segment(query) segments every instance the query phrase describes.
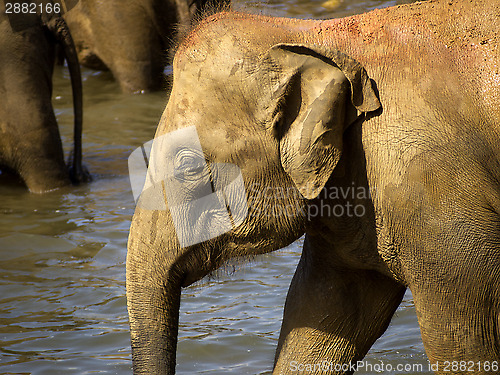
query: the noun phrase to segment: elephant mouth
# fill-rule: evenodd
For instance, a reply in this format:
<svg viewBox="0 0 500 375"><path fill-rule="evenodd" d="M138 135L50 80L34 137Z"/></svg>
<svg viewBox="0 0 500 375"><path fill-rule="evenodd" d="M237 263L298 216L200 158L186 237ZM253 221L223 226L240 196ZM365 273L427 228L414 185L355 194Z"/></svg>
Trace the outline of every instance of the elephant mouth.
<svg viewBox="0 0 500 375"><path fill-rule="evenodd" d="M190 286L201 280L214 271L212 269L208 269L209 265L207 265L205 270L196 270L196 272L188 272L181 275L179 279L180 283L179 284L181 288L185 288Z"/></svg>
<svg viewBox="0 0 500 375"><path fill-rule="evenodd" d="M178 282L183 289L201 280L207 276L217 278L221 271L223 274L225 269L233 268L228 262L236 261L238 263L245 263L252 260L255 256L251 254L257 245L251 244L239 244L233 232L223 234L204 242L187 247L183 251L182 259L177 263L189 267L188 269L176 270L175 274L178 275Z"/></svg>

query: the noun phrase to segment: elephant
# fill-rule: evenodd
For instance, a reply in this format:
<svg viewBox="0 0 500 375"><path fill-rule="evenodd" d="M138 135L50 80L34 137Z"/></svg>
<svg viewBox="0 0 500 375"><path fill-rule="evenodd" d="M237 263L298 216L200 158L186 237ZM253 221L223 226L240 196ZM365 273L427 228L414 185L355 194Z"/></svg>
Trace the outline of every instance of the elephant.
<svg viewBox="0 0 500 375"><path fill-rule="evenodd" d="M109 69L124 93L135 93L161 89L165 85L163 75L168 60L166 50L173 45L176 30L189 26L192 20L205 10L217 7L228 6L230 0L150 0L146 1L128 0L99 1L95 0L65 0L67 11L64 16L74 38L81 64L87 67L99 70Z"/></svg>
<svg viewBox="0 0 500 375"><path fill-rule="evenodd" d="M6 8L7 2L1 2L0 10L0 98L0 168L19 176L31 193L44 193L72 183L77 184L89 179L88 173L82 164L82 86L80 69L75 48L68 29L63 19L55 11L52 2L41 2L36 5L48 11L42 14L17 12L12 8ZM71 165L66 167L58 126L52 105L52 77L57 45L61 46L68 63L72 87L74 114L74 146Z"/></svg>
<svg viewBox="0 0 500 375"><path fill-rule="evenodd" d="M279 18L225 11L208 17L190 31L177 49L173 63L173 87L153 141L141 149L148 167L131 169L140 194L130 228L126 266L127 297L134 374L175 374L181 290L234 259L245 259L285 247L305 234L302 253L288 291L272 374L352 374L373 344L386 330L408 287L412 293L424 346L432 370L438 374L463 373L463 366L477 375L492 372L500 359L500 105L500 1L458 0L435 0L376 10L350 17L322 21Z"/></svg>

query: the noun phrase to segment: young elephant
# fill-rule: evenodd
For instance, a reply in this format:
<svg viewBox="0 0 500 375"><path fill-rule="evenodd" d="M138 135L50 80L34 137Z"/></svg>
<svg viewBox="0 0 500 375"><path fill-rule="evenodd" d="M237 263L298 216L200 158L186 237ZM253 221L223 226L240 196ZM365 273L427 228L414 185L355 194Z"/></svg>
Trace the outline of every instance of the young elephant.
<svg viewBox="0 0 500 375"><path fill-rule="evenodd" d="M68 11L64 16L73 35L82 65L99 70L109 69L120 85L122 91L132 93L160 89L164 85L163 72L167 63L167 49L171 46L176 28L189 26L192 20L207 8L229 4L229 0L148 0L144 1L132 0L110 0L106 1L90 0L65 0Z"/></svg>
<svg viewBox="0 0 500 375"><path fill-rule="evenodd" d="M63 19L55 14L43 14L43 19L35 14L16 12L11 8L10 13L6 13L6 8L2 2L0 9L0 167L10 169L19 175L31 192L43 193L71 183L78 183L88 178L81 164L82 152L81 147L82 125L82 87L80 69L75 49L68 29ZM58 127L52 106L52 76L55 57L55 47L57 43L61 45L68 63L72 83L74 107L74 142L73 161L70 167L65 166L63 151Z"/></svg>
<svg viewBox="0 0 500 375"><path fill-rule="evenodd" d="M477 375L490 371L481 364L500 361L500 33L500 1L432 1L374 11L349 18L325 21L308 21L265 17L223 12L201 22L182 43L175 56L173 90L159 125L150 156L148 173L130 229L127 264L127 293L135 374L174 374L181 290L222 265L227 259L263 253L282 248L306 233L302 256L288 292L273 374L297 373L295 363L315 374L352 373L356 363L386 329L408 286L412 291L425 348L434 371L448 374L444 361L470 364ZM325 369L317 364L325 361L336 365Z"/></svg>

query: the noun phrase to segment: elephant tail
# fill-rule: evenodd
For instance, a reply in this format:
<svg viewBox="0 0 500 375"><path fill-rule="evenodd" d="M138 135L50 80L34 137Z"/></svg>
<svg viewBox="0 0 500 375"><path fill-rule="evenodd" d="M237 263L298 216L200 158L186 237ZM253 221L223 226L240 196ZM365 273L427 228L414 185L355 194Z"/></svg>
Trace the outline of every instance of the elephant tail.
<svg viewBox="0 0 500 375"><path fill-rule="evenodd" d="M47 22L47 26L51 32L55 37L62 47L64 55L68 64L72 88L73 105L74 113L74 144L72 156L72 160L69 167L70 178L74 184L78 184L82 182L86 182L90 180L90 175L82 164L82 133L83 101L81 73L76 49L68 27L66 23L62 17L56 16L51 19Z"/></svg>

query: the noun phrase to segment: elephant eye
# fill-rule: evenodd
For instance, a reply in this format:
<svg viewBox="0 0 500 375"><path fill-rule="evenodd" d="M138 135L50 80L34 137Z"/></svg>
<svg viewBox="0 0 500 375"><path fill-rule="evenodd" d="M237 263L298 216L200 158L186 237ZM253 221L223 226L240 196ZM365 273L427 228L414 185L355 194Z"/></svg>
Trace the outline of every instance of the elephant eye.
<svg viewBox="0 0 500 375"><path fill-rule="evenodd" d="M179 179L190 180L194 179L198 176L201 176L206 166L205 161L203 155L192 150L186 149L185 148L178 151L175 157L174 162L174 176Z"/></svg>

